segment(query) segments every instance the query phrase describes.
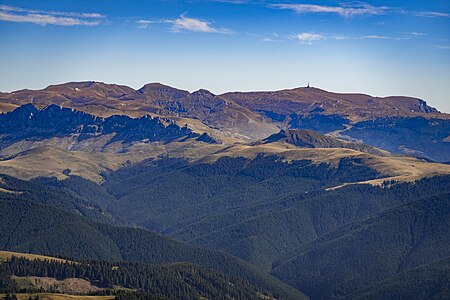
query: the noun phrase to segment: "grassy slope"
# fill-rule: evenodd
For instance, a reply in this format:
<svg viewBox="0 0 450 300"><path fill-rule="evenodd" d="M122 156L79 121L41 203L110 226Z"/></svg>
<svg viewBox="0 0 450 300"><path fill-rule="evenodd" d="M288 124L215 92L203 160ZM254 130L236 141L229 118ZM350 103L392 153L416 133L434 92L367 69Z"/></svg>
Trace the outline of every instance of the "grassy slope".
<svg viewBox="0 0 450 300"><path fill-rule="evenodd" d="M209 145L192 141L167 143L139 143L125 147L119 143L113 143L107 147L102 144L96 145L96 141L84 142L77 142L71 137L65 138L53 138L42 141L21 141L1 151L0 154L5 157L0 161L0 172L6 174L26 180L40 176L49 177L55 176L60 179L66 179L68 169L71 175L76 175L98 183L103 181L102 175L106 172L120 168L130 162L139 162L146 158L163 156L176 157L213 162L223 156L253 158L262 153L269 155L278 155L288 161L308 159L318 163L322 162L336 164L343 158L356 158L364 160L366 165L372 167L387 177L400 181L410 181L422 178L450 173L450 167L442 164L428 163L416 159L405 157L384 157L344 148L340 145L335 148L299 148L287 143L279 142L255 145L244 145L240 143L231 146L227 143ZM367 183L380 184L382 180L371 180ZM84 151L67 151L68 148L75 149ZM74 144L79 145L74 148Z"/></svg>
<svg viewBox="0 0 450 300"><path fill-rule="evenodd" d="M116 297L112 296L78 296L72 295L58 294L42 293L32 294L22 293L20 294L16 294L18 300L28 300L30 296L35 297L38 295L40 300L68 300L72 299L81 300L112 300ZM0 294L0 298L1 297L7 296L4 294Z"/></svg>
<svg viewBox="0 0 450 300"><path fill-rule="evenodd" d="M63 263L68 261L69 260L48 256L35 254L23 253L8 251L0 251L0 261L3 260L8 260L12 257L16 257L25 258L29 260L45 260L52 261L61 262Z"/></svg>

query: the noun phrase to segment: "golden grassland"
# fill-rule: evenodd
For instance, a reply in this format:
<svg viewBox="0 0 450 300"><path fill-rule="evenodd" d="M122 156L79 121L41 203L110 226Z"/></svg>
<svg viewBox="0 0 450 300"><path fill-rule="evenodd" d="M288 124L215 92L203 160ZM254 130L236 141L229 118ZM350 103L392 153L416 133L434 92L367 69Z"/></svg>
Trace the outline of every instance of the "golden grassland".
<svg viewBox="0 0 450 300"><path fill-rule="evenodd" d="M7 251L0 251L0 261L9 260L12 256L16 257L23 258L30 260L45 260L59 262L65 263L63 262L68 262L68 260L53 257L41 255L33 254L22 253Z"/></svg>
<svg viewBox="0 0 450 300"><path fill-rule="evenodd" d="M21 289L31 289L41 291L55 291L55 292L73 295L84 295L103 290L103 289L94 285L89 281L85 279L81 278L69 278L61 279L49 277L29 276L24 277L12 276L17 285Z"/></svg>
<svg viewBox="0 0 450 300"><path fill-rule="evenodd" d="M39 300L68 300L72 299L81 300L111 300L116 298L113 296L81 296L62 294L42 293L30 294L24 293L20 293L22 294L16 294L18 300L29 300L30 296L33 297L39 296ZM6 295L4 294L0 294L0 299L3 299Z"/></svg>
<svg viewBox="0 0 450 300"><path fill-rule="evenodd" d="M50 288L57 288L59 292L67 293L69 294L49 293L35 293L31 294L27 293L15 294L19 300L23 299L28 300L30 296L36 297L38 294L40 300L80 299L105 300L114 299L114 296L85 296L75 295L85 293L98 291L102 289L93 285L87 280L80 278L67 278L63 280L47 277L38 277L34 276L22 277L12 276L19 286L26 287L42 288L47 291ZM31 260L45 260L59 262L63 263L68 262L72 262L67 260L48 256L15 252L7 251L0 251L0 263L13 257L19 257ZM0 300L6 295L4 294L0 294Z"/></svg>
<svg viewBox="0 0 450 300"><path fill-rule="evenodd" d="M167 144L157 143L138 143L134 144L128 153L119 154L117 153L97 152L95 148L85 151L67 150L63 149L67 141L60 141L62 146L50 145L38 146L34 148L17 153L3 160L0 160L0 174L5 174L25 180L29 180L40 176L45 177L55 177L60 180L68 179L68 175L75 176L79 176L97 183L101 183L104 180L101 174L116 170L129 164L134 163L150 158L157 158L163 156L185 158L189 160L196 160L222 149L223 145L217 144L208 144L189 142L175 142ZM117 145L110 145L109 151L118 153L121 149L114 149ZM16 149L12 152L20 151L20 149ZM66 173L68 169L71 173Z"/></svg>
<svg viewBox="0 0 450 300"><path fill-rule="evenodd" d="M68 175L76 175L100 184L103 180L102 174L150 158L157 159L164 157L184 158L190 161L197 161L207 163L212 163L223 157L243 157L251 159L261 154L279 156L282 161L310 160L316 163L327 163L336 166L342 158L357 158L362 160L365 165L373 168L386 178L377 179L360 182L375 185L381 185L384 181L393 180L401 182L408 182L428 177L450 174L450 165L426 162L415 158L402 156L380 156L366 153L346 148L300 148L284 142L278 142L254 145L243 143L204 144L192 141L185 142L159 143L137 143L131 146L128 153L117 153L119 145L111 145L107 152L83 151L66 150L55 146L62 141L57 141L55 145L47 145L26 150L8 158L0 161L0 173L27 180L40 176L47 177L55 177L61 180L68 178ZM9 191L6 186L2 186L0 181L0 188ZM67 170L71 171L67 175Z"/></svg>
<svg viewBox="0 0 450 300"><path fill-rule="evenodd" d="M10 112L11 111L17 108L18 107L20 106L18 105L9 103L1 102L0 103L0 113Z"/></svg>
<svg viewBox="0 0 450 300"><path fill-rule="evenodd" d="M26 180L39 176L52 177L56 177L61 180L69 177L63 174L65 170L70 169L70 174L84 177L95 182L101 182L102 178L100 175L101 173L111 169L118 169L127 159L127 157L112 154L75 151L67 151L55 147L45 146L25 151L12 159L0 161L0 173L9 175Z"/></svg>

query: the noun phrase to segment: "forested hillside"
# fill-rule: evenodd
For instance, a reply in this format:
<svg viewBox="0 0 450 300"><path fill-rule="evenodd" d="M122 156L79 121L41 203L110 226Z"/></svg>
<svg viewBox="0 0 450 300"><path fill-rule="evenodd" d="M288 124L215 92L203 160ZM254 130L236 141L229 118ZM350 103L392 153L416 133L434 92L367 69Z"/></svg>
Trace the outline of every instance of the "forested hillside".
<svg viewBox="0 0 450 300"><path fill-rule="evenodd" d="M303 297L298 292L272 277L261 272L252 266L229 255L220 252L188 246L183 244L144 230L122 227L114 227L89 221L82 217L71 214L52 207L39 205L27 200L22 200L15 197L10 198L6 195L2 195L0 202L2 209L0 213L1 224L0 233L0 244L3 250L33 253L76 259L94 259L114 261L129 261L156 264L164 264L180 262L192 263L224 273L228 275L243 278L263 289L283 297L292 298Z"/></svg>
<svg viewBox="0 0 450 300"><path fill-rule="evenodd" d="M275 157L260 156L252 160L241 158L222 158L211 164L189 164L180 160L151 161L120 170L109 177L103 186L118 199L109 208L111 213L136 222L140 225L194 245L224 250L253 263L266 270L271 270L272 264L294 249L342 226L368 217L383 210L413 201L419 197L450 190L449 176L421 180L414 184L406 183L377 187L366 185L352 185L334 190L323 190L327 187L333 187L342 182L362 180L379 176L374 170L359 164L359 160L343 159L336 168L327 164L315 164L310 161L293 161L289 163L280 161Z"/></svg>
<svg viewBox="0 0 450 300"><path fill-rule="evenodd" d="M120 225L129 225L130 223L112 215L107 210L107 206L115 199L110 194L106 193L102 187L92 182L76 176L72 176L67 180L59 181L54 178L38 178L31 181L26 181L5 175L0 175L0 186L4 187L9 191L8 198L27 199L34 203L46 205L54 207L86 217L104 223Z"/></svg>
<svg viewBox="0 0 450 300"><path fill-rule="evenodd" d="M198 163L190 164L183 160L173 159L149 161L119 170L108 176L104 185L108 191L118 199L109 208L112 213L153 230L161 232L173 232L173 222L182 222L191 221L226 209L230 209L276 199L283 195L287 195L295 193L300 194L338 185L346 182L359 181L381 177L376 170L366 166L357 159L342 159L336 167L326 163L315 163L310 160L299 160L288 162L284 162L277 156L258 155L255 159L223 157L212 163Z"/></svg>
<svg viewBox="0 0 450 300"><path fill-rule="evenodd" d="M90 293L80 290L79 293L103 295L116 295L125 298L140 296L149 299L197 299L201 298L218 299L255 299L259 296L274 300L273 295L267 293L239 277L231 276L196 265L184 263L180 263L164 265L148 265L140 263L114 262L100 261L62 262L42 260L31 260L24 258L13 257L10 259L0 263L0 293L13 293L54 292L65 293L63 286L38 287L33 284L33 278L51 278L63 282L68 279L76 279L87 280L93 287Z"/></svg>
<svg viewBox="0 0 450 300"><path fill-rule="evenodd" d="M431 263L422 265L399 273L380 282L376 282L368 287L354 293L349 296L354 299L406 299L446 299L450 293L450 258L448 257L441 260L438 260Z"/></svg>
<svg viewBox="0 0 450 300"><path fill-rule="evenodd" d="M409 294L408 287L415 283L423 287L422 293L427 291L429 296L445 292L441 289L442 279L437 275L442 274L442 269L437 268L434 275L431 267L425 269L430 277L425 279L419 270L412 269L436 262L448 256L450 247L450 234L448 230L450 223L450 193L443 194L425 198L388 210L364 220L347 225L308 244L298 249L296 254L284 261L274 269L273 274L296 287L303 290L311 297L315 299L325 299L337 297L346 297L362 288L375 285L366 292L370 294L387 295L392 298L393 294L404 295ZM445 269L445 260L441 267ZM409 274L401 273L410 270ZM394 276L394 280L388 279ZM381 282L378 286L375 282Z"/></svg>

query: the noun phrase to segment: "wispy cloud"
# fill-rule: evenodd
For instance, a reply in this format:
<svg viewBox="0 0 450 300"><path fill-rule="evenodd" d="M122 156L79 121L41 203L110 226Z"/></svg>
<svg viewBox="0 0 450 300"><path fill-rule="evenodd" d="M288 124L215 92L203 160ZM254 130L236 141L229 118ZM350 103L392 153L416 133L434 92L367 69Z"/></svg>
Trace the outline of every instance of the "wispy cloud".
<svg viewBox="0 0 450 300"><path fill-rule="evenodd" d="M262 34L247 33L247 35L254 37L255 37L261 41L264 42L282 42L284 38L277 33L275 32L271 33L273 34L261 35Z"/></svg>
<svg viewBox="0 0 450 300"><path fill-rule="evenodd" d="M405 34L412 36L420 37L421 36L426 36L427 34L428 33L418 32L408 32Z"/></svg>
<svg viewBox="0 0 450 300"><path fill-rule="evenodd" d="M450 18L450 13L433 11L410 11L398 8L385 6L375 6L364 2L354 1L352 2L343 2L337 5L332 6L313 4L294 4L286 3L272 4L268 6L273 8L291 10L297 13L304 14L310 13L323 14L336 14L343 17L364 16L376 15L393 14L405 14L418 17L439 18Z"/></svg>
<svg viewBox="0 0 450 300"><path fill-rule="evenodd" d="M172 31L176 32L185 31L201 32L210 33L231 33L231 31L227 29L223 28L216 28L212 26L210 22L198 19L187 17L185 12L179 18L171 20L167 20L164 22L172 24Z"/></svg>
<svg viewBox="0 0 450 300"><path fill-rule="evenodd" d="M104 16L98 13L89 13L67 12L44 11L40 10L33 10L3 5L0 5L0 21L5 21L23 23L31 23L41 25L43 26L48 25L71 26L81 25L82 26L95 26L101 24L102 20Z"/></svg>
<svg viewBox="0 0 450 300"><path fill-rule="evenodd" d="M411 37L405 36L397 36L399 37L394 36L376 35L365 35L367 36L362 36L355 39L367 39L384 40L406 40L411 39Z"/></svg>
<svg viewBox="0 0 450 300"><path fill-rule="evenodd" d="M294 40L300 41L301 44L310 45L314 44L314 42L324 40L344 41L349 40L389 40L394 41L409 40L413 38L423 36L419 33L406 33L398 36L384 35L371 35L357 36L353 36L338 34L321 34L310 32L301 32L303 33L293 34L288 36L289 39Z"/></svg>
<svg viewBox="0 0 450 300"><path fill-rule="evenodd" d="M390 9L387 7L379 7L373 6L369 4L360 2L354 2L350 3L344 3L337 6L331 6L311 4L273 4L269 6L280 9L286 9L291 10L297 13L320 13L337 14L341 16L346 17L368 15L378 15L386 13L386 11Z"/></svg>
<svg viewBox="0 0 450 300"><path fill-rule="evenodd" d="M440 49L446 50L450 50L450 45L433 45L435 48Z"/></svg>
<svg viewBox="0 0 450 300"><path fill-rule="evenodd" d="M171 24L170 30L174 32L178 32L189 31L194 32L213 33L217 33L228 34L233 32L229 29L223 28L217 28L212 26L210 22L198 19L187 17L186 12L178 17L180 18L174 19L152 20L140 20L136 21L137 27L140 28L146 28L152 24Z"/></svg>
<svg viewBox="0 0 450 300"><path fill-rule="evenodd" d="M249 0L212 0L212 2L214 2L229 3L234 4L246 4L250 2Z"/></svg>
<svg viewBox="0 0 450 300"><path fill-rule="evenodd" d="M261 41L266 42L277 42L279 41L272 38L273 37L263 36L261 39Z"/></svg>
<svg viewBox="0 0 450 300"><path fill-rule="evenodd" d="M442 17L445 18L449 18L450 16L450 14L448 13L439 12L429 11L424 11L420 12L417 12L413 14L416 16L421 17L438 18Z"/></svg>
<svg viewBox="0 0 450 300"><path fill-rule="evenodd" d="M148 28L149 25L156 23L161 23L157 21L145 20L139 20L137 21L136 22L138 28L142 28L143 29Z"/></svg>
<svg viewBox="0 0 450 300"><path fill-rule="evenodd" d="M290 38L293 39L300 41L302 44L313 45L311 44L315 41L321 40L326 38L322 35L314 33L306 32L302 32L304 33L300 33L293 35L291 35Z"/></svg>
<svg viewBox="0 0 450 300"><path fill-rule="evenodd" d="M353 38L351 37L346 35L338 34L339 35L335 35L331 36L332 39L337 40L348 40Z"/></svg>

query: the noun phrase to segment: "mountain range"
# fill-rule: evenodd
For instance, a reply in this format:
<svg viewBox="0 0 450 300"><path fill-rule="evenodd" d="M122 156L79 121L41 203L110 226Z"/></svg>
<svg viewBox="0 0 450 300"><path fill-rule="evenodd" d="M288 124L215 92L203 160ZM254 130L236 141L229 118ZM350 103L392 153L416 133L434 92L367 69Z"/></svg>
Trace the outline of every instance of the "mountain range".
<svg viewBox="0 0 450 300"><path fill-rule="evenodd" d="M37 286L37 282L57 282L60 287L72 279L100 294L119 299L196 299L200 298L219 299L444 299L449 297L450 251L450 115L438 111L421 99L398 96L381 98L362 94L338 94L312 87L260 92L233 92L217 95L203 89L191 93L157 83L150 83L137 90L126 86L96 82L74 82L50 86L42 90L22 90L0 95L0 249L12 254L0 263L0 293L52 292L49 284ZM26 253L63 258L75 263L70 265L45 261L34 263ZM140 280L151 276L152 282ZM121 272L110 272L117 267Z"/></svg>
<svg viewBox="0 0 450 300"><path fill-rule="evenodd" d="M164 117L182 126L187 125L195 131L205 131L222 139L232 139L251 140L264 138L283 129L308 129L323 133L333 134L348 140L360 141L391 152L418 156L441 162L450 161L449 152L449 115L439 112L421 99L399 96L382 98L361 94L338 94L311 87L269 92L235 92L215 95L206 90L199 90L192 93L156 83L150 83L137 90L126 86L96 82L74 82L50 86L42 90L22 90L9 93L0 93L1 111L6 112L25 104L31 103L40 109L53 104L74 109L88 113L94 116L108 117L114 115L127 115L133 117L141 117L146 115Z"/></svg>

